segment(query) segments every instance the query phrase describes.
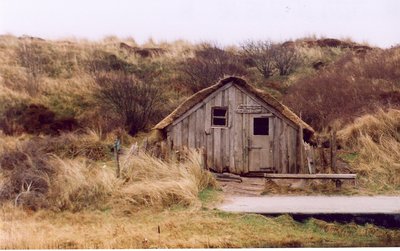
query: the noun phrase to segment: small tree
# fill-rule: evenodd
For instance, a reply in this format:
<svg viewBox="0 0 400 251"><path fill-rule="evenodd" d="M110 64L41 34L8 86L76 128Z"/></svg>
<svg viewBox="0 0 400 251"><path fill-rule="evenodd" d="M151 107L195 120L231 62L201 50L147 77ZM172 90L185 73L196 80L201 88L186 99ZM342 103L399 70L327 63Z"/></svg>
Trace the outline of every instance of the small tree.
<svg viewBox="0 0 400 251"><path fill-rule="evenodd" d="M42 51L42 47L38 43L30 42L24 42L18 47L16 52L17 58L20 64L26 69L27 73L27 82L24 88L30 95L35 96L39 91L39 84L41 76L44 72L44 65L48 63L48 58L44 57Z"/></svg>
<svg viewBox="0 0 400 251"><path fill-rule="evenodd" d="M279 45L277 45L274 51L273 57L275 64L276 69L278 69L280 75L283 76L288 75L293 72L293 71L297 66L299 64L300 58L298 53L295 47Z"/></svg>
<svg viewBox="0 0 400 251"><path fill-rule="evenodd" d="M232 53L219 48L215 45L207 44L203 44L195 51L195 55L193 58L189 58L182 62L180 69L184 74L184 78L191 83L189 87L194 93L214 83L225 75L246 75L246 70L240 63L238 57Z"/></svg>
<svg viewBox="0 0 400 251"><path fill-rule="evenodd" d="M161 90L155 87L152 81L145 82L139 79L134 75L119 71L117 72L113 72L101 73L95 78L98 85L98 89L96 95L97 100L108 106L110 108L117 114L121 116L130 135L134 135L139 131L145 129L150 119L154 114L156 108L159 104L161 99Z"/></svg>
<svg viewBox="0 0 400 251"><path fill-rule="evenodd" d="M276 46L270 41L248 41L241 46L245 57L252 61L254 65L261 74L267 79L273 75L275 70L275 63L274 56L276 50Z"/></svg>

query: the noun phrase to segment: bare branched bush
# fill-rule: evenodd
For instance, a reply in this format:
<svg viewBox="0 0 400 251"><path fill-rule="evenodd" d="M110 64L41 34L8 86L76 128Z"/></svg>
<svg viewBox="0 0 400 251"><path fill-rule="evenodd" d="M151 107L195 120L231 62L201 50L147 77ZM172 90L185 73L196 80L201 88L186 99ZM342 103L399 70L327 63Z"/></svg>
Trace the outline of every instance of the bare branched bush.
<svg viewBox="0 0 400 251"><path fill-rule="evenodd" d="M48 63L49 59L47 57L43 57L42 48L40 44L31 42L29 43L23 43L18 47L17 52L17 58L19 62L22 66L26 68L27 72L27 82L25 86L25 90L32 96L36 95L39 91L39 83L41 75L44 73L44 65Z"/></svg>
<svg viewBox="0 0 400 251"><path fill-rule="evenodd" d="M97 74L98 72L109 71L121 71L129 73L132 73L134 69L134 65L127 62L114 54L100 50L96 50L92 52L91 57L86 63L89 72L93 74Z"/></svg>
<svg viewBox="0 0 400 251"><path fill-rule="evenodd" d="M119 71L115 72L111 72L98 74L96 80L98 87L96 94L96 98L101 105L105 105L123 118L125 126L130 134L133 135L139 131L145 129L150 119L160 104L162 93L161 89L156 87L152 81L144 81L138 78L134 75Z"/></svg>
<svg viewBox="0 0 400 251"><path fill-rule="evenodd" d="M343 123L349 122L360 115L374 111L380 107L400 107L400 91L398 83L398 79L400 79L400 72L398 67L400 62L399 58L400 49L388 51L378 51L374 53L370 53L361 58L351 53L348 54L334 64L324 70L317 76L308 77L300 80L289 88L288 93L284 98L284 103L288 104L293 110L302 115L302 118L316 129L320 130L339 120Z"/></svg>
<svg viewBox="0 0 400 251"><path fill-rule="evenodd" d="M241 46L245 57L246 57L251 61L258 71L262 74L265 79L267 79L273 75L275 71L275 62L274 58L276 49L276 46L270 41L248 41Z"/></svg>
<svg viewBox="0 0 400 251"><path fill-rule="evenodd" d="M238 56L231 53L220 48L215 45L207 44L202 44L195 52L195 57L186 59L181 65L180 69L184 74L184 76L192 92L196 92L215 83L225 75L246 75L246 69L242 65Z"/></svg>
<svg viewBox="0 0 400 251"><path fill-rule="evenodd" d="M274 52L273 57L275 62L275 66L281 76L289 75L289 74L293 72L295 68L299 65L300 61L300 56L295 47L293 46L287 46L277 45L276 49Z"/></svg>

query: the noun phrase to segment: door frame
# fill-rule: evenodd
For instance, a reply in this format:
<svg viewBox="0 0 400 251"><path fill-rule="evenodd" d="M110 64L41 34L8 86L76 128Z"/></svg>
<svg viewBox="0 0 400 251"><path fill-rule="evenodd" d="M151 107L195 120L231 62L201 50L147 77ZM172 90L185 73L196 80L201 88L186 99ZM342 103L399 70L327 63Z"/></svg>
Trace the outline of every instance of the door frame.
<svg viewBox="0 0 400 251"><path fill-rule="evenodd" d="M249 114L249 120L247 132L246 152L247 156L247 168L248 172L260 172L264 171L260 169L263 167L258 167L258 170L251 170L251 151L253 150L262 149L262 145L261 147L257 146L252 146L253 142L253 138L258 136L263 137L268 137L269 141L269 146L265 149L269 152L268 157L269 155L270 159L268 162L272 165L265 168L273 168L273 162L274 164L273 156L274 148L273 150L274 144L273 145L274 134L273 136L274 130L274 119L276 118L274 114L270 113L255 113L253 114ZM268 135L254 135L254 118L267 118L269 119L268 124Z"/></svg>

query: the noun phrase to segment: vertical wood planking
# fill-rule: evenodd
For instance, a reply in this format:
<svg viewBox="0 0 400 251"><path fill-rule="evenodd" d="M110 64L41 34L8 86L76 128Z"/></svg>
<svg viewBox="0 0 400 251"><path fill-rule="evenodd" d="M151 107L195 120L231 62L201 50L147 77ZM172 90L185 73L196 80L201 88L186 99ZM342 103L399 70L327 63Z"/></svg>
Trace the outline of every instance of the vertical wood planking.
<svg viewBox="0 0 400 251"><path fill-rule="evenodd" d="M245 172L243 159L244 153L243 136L242 132L243 126L243 118L242 114L241 114L234 112L233 124L234 138L234 156L235 168L238 173L243 173ZM243 104L242 93L239 89L235 87L235 99L236 105L235 109L238 105Z"/></svg>
<svg viewBox="0 0 400 251"><path fill-rule="evenodd" d="M196 112L194 112L189 116L188 117L189 122L188 127L188 147L191 148L195 148L195 144L196 128Z"/></svg>
<svg viewBox="0 0 400 251"><path fill-rule="evenodd" d="M279 155L280 149L280 138L279 140L281 125L281 121L278 117L274 117L273 122L274 120L274 125L273 131L274 129L273 136L273 156L274 166L276 170L278 173L282 173L282 169L280 163L280 153Z"/></svg>
<svg viewBox="0 0 400 251"><path fill-rule="evenodd" d="M214 99L211 100L205 104L205 113L204 111L205 117L204 121L205 135L205 144L206 148L207 164L207 168L214 168L214 164L213 143L213 130L211 127L211 108L214 104Z"/></svg>
<svg viewBox="0 0 400 251"><path fill-rule="evenodd" d="M230 148L229 150L230 144L230 137L229 131L230 133L230 127L229 129L230 124L229 122L230 118L229 113L232 108L230 107L229 100L229 89L233 87L231 87L222 91L222 106L224 106L228 107L227 122L227 128L223 129L222 132L222 137L221 141L222 147L222 156L223 167L229 167L230 165Z"/></svg>
<svg viewBox="0 0 400 251"><path fill-rule="evenodd" d="M279 120L279 125L278 132L279 130L278 139L278 147L279 163L280 169L282 173L286 173L289 171L285 169L284 170L283 161L283 150L282 152L284 141L283 143L282 138L284 133L283 128L284 120L283 122L280 118Z"/></svg>
<svg viewBox="0 0 400 251"><path fill-rule="evenodd" d="M226 151L225 145L226 133L227 129L225 128L221 128L221 141L220 145L221 165L221 171L226 165L226 155L225 157ZM226 106L225 101L225 89L218 94L221 96L221 106Z"/></svg>
<svg viewBox="0 0 400 251"><path fill-rule="evenodd" d="M188 147L188 131L189 123L189 119L188 117L186 118L181 122L179 122L183 125L181 127L182 139L182 147Z"/></svg>
<svg viewBox="0 0 400 251"><path fill-rule="evenodd" d="M182 128L182 123L178 123L178 124L174 126L174 136L175 138L174 145L176 145L176 149L178 149L182 148L182 133L181 126Z"/></svg>
<svg viewBox="0 0 400 251"><path fill-rule="evenodd" d="M171 140L171 143L172 149L177 149L177 137L176 126L172 126L169 131L168 134Z"/></svg>
<svg viewBox="0 0 400 251"><path fill-rule="evenodd" d="M214 164L217 171L218 169L218 172L222 172L222 165L221 146L221 128L215 127L217 128L213 128L214 152ZM220 106L222 105L221 92L217 94L215 98L215 106Z"/></svg>
<svg viewBox="0 0 400 251"><path fill-rule="evenodd" d="M221 172L224 167L229 167L229 172L241 174L249 172L249 154L253 154L246 147L250 146L248 140L252 133L252 114L244 114L236 113L236 109L238 105L256 105L260 104L249 96L235 86L232 86L227 89L223 90L218 93L204 105L200 107L180 122L170 128L168 132L167 144L178 150L184 146L192 148L204 148L207 158L207 167L215 170ZM300 143L298 130L281 118L275 116L271 118L270 126L272 127L270 132L272 152L272 165L278 173L297 173L299 165L299 155L298 150ZM228 128L211 127L211 111L213 106L224 106L228 107ZM259 161L263 162L263 153L259 156L253 156L252 161ZM270 113L267 109L262 108L263 113ZM263 166L263 163L253 163L257 166Z"/></svg>
<svg viewBox="0 0 400 251"><path fill-rule="evenodd" d="M249 149L251 142L249 142L249 114L244 113L242 116L242 122L243 126L242 129L243 141L245 152L243 159L244 172L247 173L249 172ZM242 92L241 94L242 96L243 103L246 105L248 105L250 98L249 96Z"/></svg>
<svg viewBox="0 0 400 251"><path fill-rule="evenodd" d="M283 152L283 162L286 170L290 173L292 171L289 168L289 154L288 147L289 149L288 142L288 132L289 126L284 122L283 121L284 126L284 130L283 137L284 143L285 141Z"/></svg>
<svg viewBox="0 0 400 251"><path fill-rule="evenodd" d="M235 89L237 89L233 86L228 89L229 116L229 137L228 135L227 140L229 143L229 152L228 150L229 158L229 168L230 172L237 173L238 170L236 166L235 159L235 143L236 145L235 130L236 126L235 119L236 114L235 111L237 106L236 101L236 96Z"/></svg>
<svg viewBox="0 0 400 251"><path fill-rule="evenodd" d="M292 164L293 160L292 151L291 152L292 146L292 140L291 142L292 134L292 128L289 126L288 126L286 135L287 133L286 139L287 137L288 151L288 169L290 173L296 173L296 170Z"/></svg>
<svg viewBox="0 0 400 251"><path fill-rule="evenodd" d="M294 173L298 173L298 171L296 165L296 144L297 130L293 129L295 128L290 127L290 156L289 160L291 168L292 169Z"/></svg>
<svg viewBox="0 0 400 251"><path fill-rule="evenodd" d="M196 111L196 148L205 148L204 139L205 134L204 131L204 105Z"/></svg>

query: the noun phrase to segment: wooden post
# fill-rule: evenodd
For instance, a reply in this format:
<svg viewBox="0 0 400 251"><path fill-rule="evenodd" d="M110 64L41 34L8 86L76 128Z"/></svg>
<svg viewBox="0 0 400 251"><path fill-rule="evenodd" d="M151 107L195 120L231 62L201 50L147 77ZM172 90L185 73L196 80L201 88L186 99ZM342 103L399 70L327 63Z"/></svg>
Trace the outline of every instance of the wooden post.
<svg viewBox="0 0 400 251"><path fill-rule="evenodd" d="M318 136L317 141L317 145L319 156L320 164L322 168L322 173L326 173L327 172L326 168L328 165L328 161L320 138Z"/></svg>
<svg viewBox="0 0 400 251"><path fill-rule="evenodd" d="M164 161L165 160L169 157L168 148L168 147L165 141L162 141L161 144L161 157Z"/></svg>
<svg viewBox="0 0 400 251"><path fill-rule="evenodd" d="M304 145L307 161L308 168L309 174L313 174L313 165L314 165L313 163L312 148L309 144L305 143L304 144Z"/></svg>
<svg viewBox="0 0 400 251"><path fill-rule="evenodd" d="M299 131L299 145L298 143L299 150L299 155L300 159L299 161L300 163L299 168L300 173L305 173L304 160L304 153L303 134L303 130L302 126L300 126Z"/></svg>
<svg viewBox="0 0 400 251"><path fill-rule="evenodd" d="M120 168L119 157L120 143L120 139L118 136L114 144L114 153L116 161L117 168L116 169L116 175L118 179L120 176Z"/></svg>
<svg viewBox="0 0 400 251"><path fill-rule="evenodd" d="M331 168L334 173L338 173L337 167L336 164L336 131L331 131L331 142L330 146L331 158Z"/></svg>
<svg viewBox="0 0 400 251"><path fill-rule="evenodd" d="M160 249L161 246L161 229L159 224L157 229L158 231L158 243Z"/></svg>
<svg viewBox="0 0 400 251"><path fill-rule="evenodd" d="M143 148L144 152L148 153L147 152L148 148L148 137L146 137L146 139L143 144Z"/></svg>
<svg viewBox="0 0 400 251"><path fill-rule="evenodd" d="M316 173L316 169L315 156L315 148L312 146L311 145L310 154L312 162L312 173Z"/></svg>
<svg viewBox="0 0 400 251"><path fill-rule="evenodd" d="M207 154L204 148L202 148L204 147L200 148L201 159L201 163L200 164L202 168L203 169L208 170L207 163Z"/></svg>

